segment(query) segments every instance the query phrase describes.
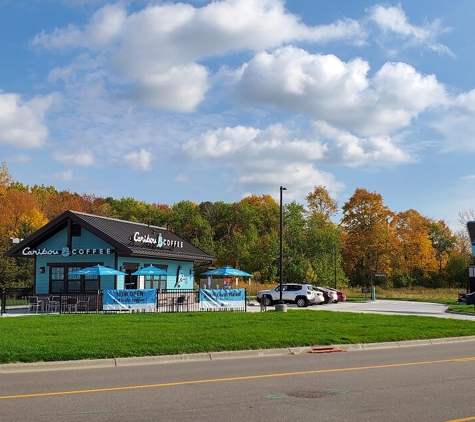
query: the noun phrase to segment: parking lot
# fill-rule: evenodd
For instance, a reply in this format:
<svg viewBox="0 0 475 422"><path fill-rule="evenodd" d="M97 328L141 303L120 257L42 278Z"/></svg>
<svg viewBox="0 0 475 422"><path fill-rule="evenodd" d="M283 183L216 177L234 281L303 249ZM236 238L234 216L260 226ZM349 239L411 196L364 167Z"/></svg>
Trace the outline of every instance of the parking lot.
<svg viewBox="0 0 475 422"><path fill-rule="evenodd" d="M299 308L295 305L291 304L287 305L288 309L297 310L327 311L344 312L370 313L374 313L390 315L415 315L432 317L447 318L466 320L475 320L475 315L456 314L446 312L447 305L437 303L384 300L368 301L363 300L359 301L348 301L331 304L316 305L303 308ZM258 302L252 302L248 307L248 312L260 312L261 308ZM274 306L267 306L266 310L275 310Z"/></svg>

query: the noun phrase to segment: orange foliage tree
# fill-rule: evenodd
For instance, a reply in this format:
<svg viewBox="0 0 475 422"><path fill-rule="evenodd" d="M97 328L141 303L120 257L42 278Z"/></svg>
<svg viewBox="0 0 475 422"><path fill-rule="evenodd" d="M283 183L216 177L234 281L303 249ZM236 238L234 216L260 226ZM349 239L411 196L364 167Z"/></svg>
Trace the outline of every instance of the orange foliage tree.
<svg viewBox="0 0 475 422"><path fill-rule="evenodd" d="M385 206L381 195L358 187L352 197L343 205L343 213L342 224L346 231L344 239L345 243L343 251L346 272L350 279L358 284L363 285L369 282L371 285L377 281L381 281L378 275L383 274L387 277L391 276L392 271L391 262L392 244L394 244L394 220L395 214Z"/></svg>
<svg viewBox="0 0 475 422"><path fill-rule="evenodd" d="M419 213L415 210L411 209L406 211L398 213L395 220L396 237L396 241L394 245L395 250L393 256L394 277L393 282L396 287L411 287L418 280L424 279L437 269L437 262L435 258L434 251L430 235L430 220Z"/></svg>

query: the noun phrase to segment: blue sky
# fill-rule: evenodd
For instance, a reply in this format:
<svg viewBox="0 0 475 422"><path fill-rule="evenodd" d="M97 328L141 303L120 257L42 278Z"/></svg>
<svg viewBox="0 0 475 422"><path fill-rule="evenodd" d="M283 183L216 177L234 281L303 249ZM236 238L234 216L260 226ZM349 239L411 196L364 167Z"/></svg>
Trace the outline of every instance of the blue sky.
<svg viewBox="0 0 475 422"><path fill-rule="evenodd" d="M459 211L474 210L475 160L475 25L475 2L468 0L437 2L427 0L391 2L334 0L316 2L305 0L139 1L71 0L0 0L0 161L5 161L14 179L28 185L41 184L71 191L171 205L182 200L235 202L248 195L270 194L278 201L279 186L286 186L284 201L295 200L304 204L306 193L323 184L342 207L358 187L380 193L389 209L398 212L413 208L429 218L444 219L456 229Z"/></svg>

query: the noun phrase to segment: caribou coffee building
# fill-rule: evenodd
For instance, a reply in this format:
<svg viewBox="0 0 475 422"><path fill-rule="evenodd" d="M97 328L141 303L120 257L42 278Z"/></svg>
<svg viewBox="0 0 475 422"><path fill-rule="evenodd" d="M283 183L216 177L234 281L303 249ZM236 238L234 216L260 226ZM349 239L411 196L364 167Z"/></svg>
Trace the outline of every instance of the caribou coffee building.
<svg viewBox="0 0 475 422"><path fill-rule="evenodd" d="M50 294L69 291L82 292L98 290L145 289L194 289L194 263L207 265L213 262L214 258L165 228L93 215L68 210L6 252L4 256L13 257L32 258L35 262L34 289L36 294ZM122 271L127 275L114 276L73 275L69 273L98 264ZM164 269L168 275L157 277L132 275L133 272L149 265Z"/></svg>

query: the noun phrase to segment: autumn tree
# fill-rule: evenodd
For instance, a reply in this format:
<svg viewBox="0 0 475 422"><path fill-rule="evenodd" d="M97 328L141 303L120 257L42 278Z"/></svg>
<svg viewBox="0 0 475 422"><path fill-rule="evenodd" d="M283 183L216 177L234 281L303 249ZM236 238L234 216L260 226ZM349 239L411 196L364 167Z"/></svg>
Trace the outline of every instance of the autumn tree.
<svg viewBox="0 0 475 422"><path fill-rule="evenodd" d="M341 227L331 221L331 217L337 213L338 209L338 202L332 198L324 186L316 186L313 191L306 196L308 203L307 217L304 231L306 242L306 257L312 268L311 272L307 271L307 274L314 274L314 280L306 280L319 285L337 287L338 281L343 282L346 278L341 266L342 259L341 258L342 242L341 237Z"/></svg>
<svg viewBox="0 0 475 422"><path fill-rule="evenodd" d="M0 166L0 196L4 195L7 189L10 185L12 181L12 177L8 171L7 167L6 162L2 162Z"/></svg>
<svg viewBox="0 0 475 422"><path fill-rule="evenodd" d="M283 270L284 279L288 282L294 282L305 283L310 281L307 270L310 265L308 257L307 243L305 233L307 223L306 212L304 206L293 201L284 207L283 241L284 239ZM275 246L277 249L280 245L277 242ZM277 270L278 260L276 260L276 268ZM275 276L279 275L276 269ZM279 241L278 236L275 241Z"/></svg>
<svg viewBox="0 0 475 422"><path fill-rule="evenodd" d="M410 287L418 282L418 280L426 279L430 274L436 270L437 266L429 230L430 220L419 213L415 210L411 209L410 210L398 213L395 219L395 224L396 240L394 244L393 264L394 272L393 282L395 287Z"/></svg>
<svg viewBox="0 0 475 422"><path fill-rule="evenodd" d="M345 230L344 260L347 274L352 282L358 285L372 284L380 279L375 279L375 274L384 274L389 277L391 276L391 246L394 242L392 238L395 214L384 205L382 196L375 192L370 192L365 189L357 188L352 196L343 206L343 213L342 224Z"/></svg>
<svg viewBox="0 0 475 422"><path fill-rule="evenodd" d="M429 234L435 254L435 257L438 263L439 277L442 279L444 275L443 273L450 257L457 245L457 238L452 234L450 229L442 219L438 221L432 221L429 225Z"/></svg>
<svg viewBox="0 0 475 422"><path fill-rule="evenodd" d="M458 229L455 233L458 239L458 244L462 247L461 253L463 253L470 257L471 257L471 261L474 261L472 251L472 246L470 238L468 234L467 223L471 221L475 221L475 210L470 209L459 212L458 217L458 221L459 225Z"/></svg>
<svg viewBox="0 0 475 422"><path fill-rule="evenodd" d="M201 216L199 206L195 203L191 201L180 201L172 206L168 214L167 226L170 230L189 242L200 248L209 254L213 255L215 251L212 229L207 220Z"/></svg>
<svg viewBox="0 0 475 422"><path fill-rule="evenodd" d="M315 187L313 191L307 194L306 198L310 214L319 214L328 219L336 214L338 210L338 203L332 198L327 190L324 186L319 185Z"/></svg>
<svg viewBox="0 0 475 422"><path fill-rule="evenodd" d="M0 197L0 283L4 286L25 286L32 283L33 271L33 261L25 258L8 258L4 257L4 252L12 246L12 239L18 238L22 239L28 236L48 222L38 207L38 205L28 190L23 185L13 182L11 178L8 174L4 173L0 178L4 184L2 187ZM6 166L2 166L2 172L7 172Z"/></svg>
<svg viewBox="0 0 475 422"><path fill-rule="evenodd" d="M256 280L263 282L275 281L276 261L278 253L279 207L270 195L257 196L251 195L232 205L230 209L226 209L230 218L226 225L227 231L218 255L218 265L232 265L249 272L256 273Z"/></svg>

